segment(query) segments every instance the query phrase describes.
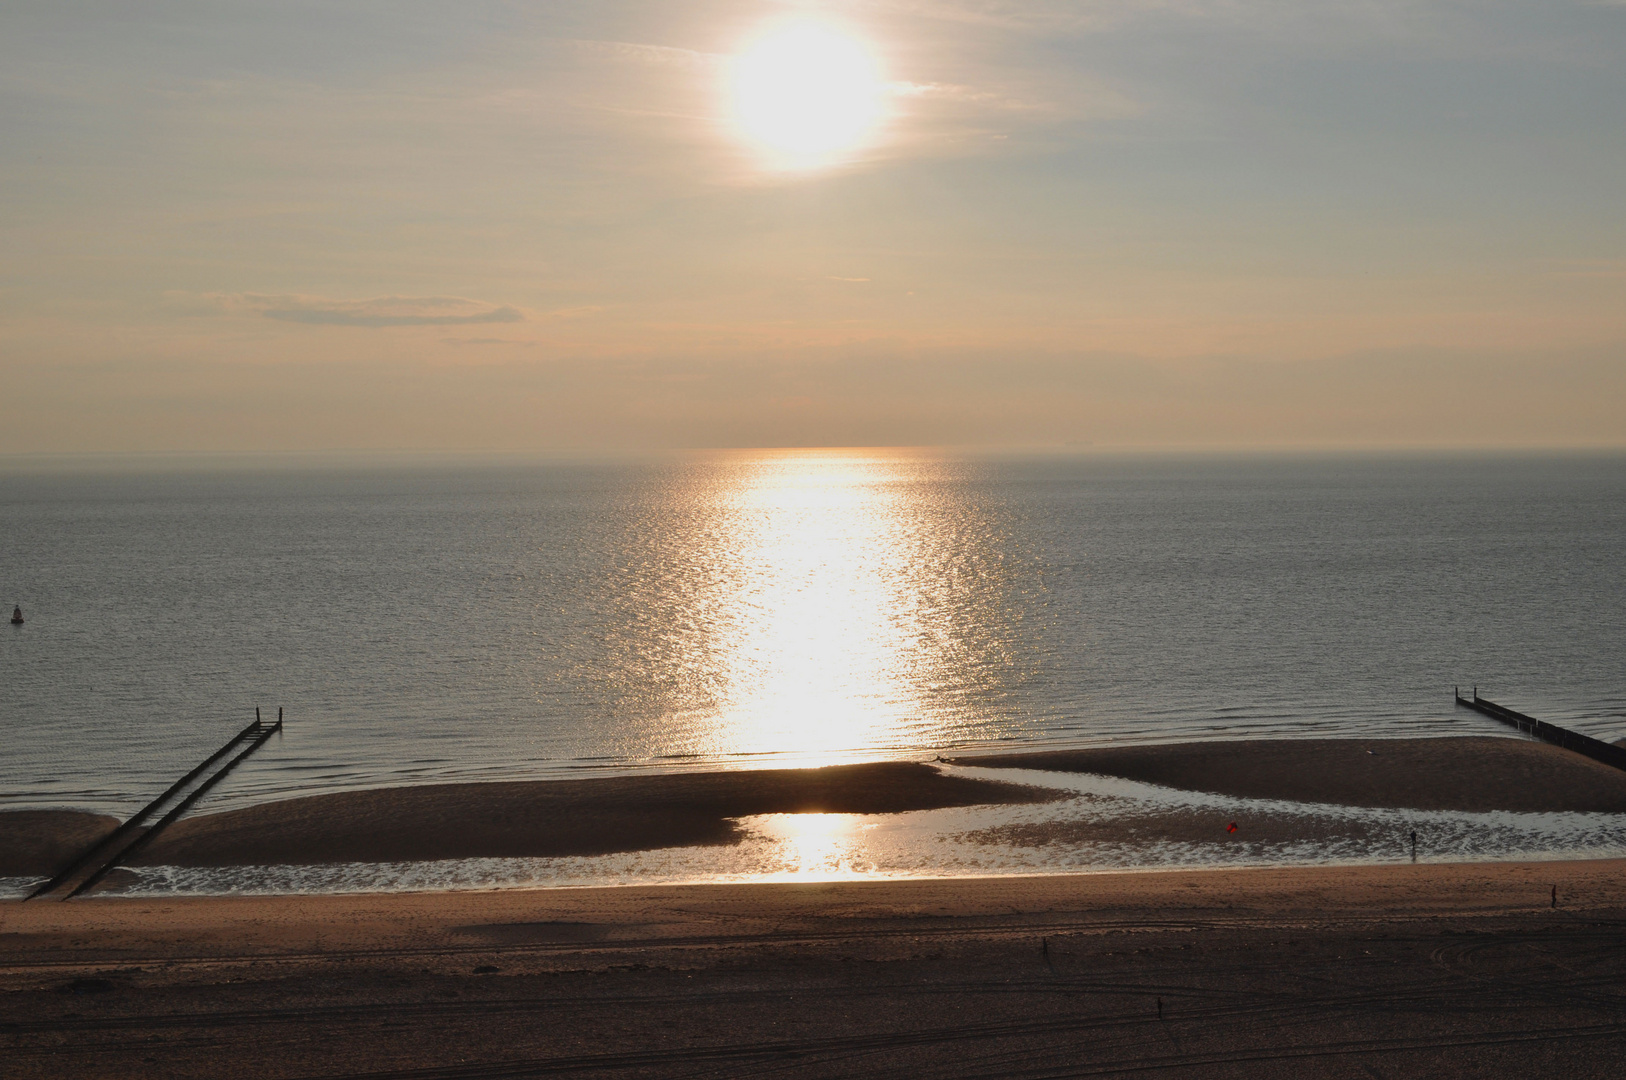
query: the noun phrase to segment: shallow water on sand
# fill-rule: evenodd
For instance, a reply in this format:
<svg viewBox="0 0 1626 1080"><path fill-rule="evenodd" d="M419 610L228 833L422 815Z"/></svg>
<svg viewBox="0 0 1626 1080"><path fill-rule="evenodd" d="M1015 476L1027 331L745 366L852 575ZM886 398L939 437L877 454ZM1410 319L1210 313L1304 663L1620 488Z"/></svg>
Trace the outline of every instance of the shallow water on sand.
<svg viewBox="0 0 1626 1080"><path fill-rule="evenodd" d="M145 867L126 872L117 891L128 895L338 893L418 890L608 886L711 882L775 882L1102 872L1223 867L1404 863L1412 861L1411 834L1416 831L1420 861L1443 862L1626 857L1626 813L1479 813L1377 809L1245 799L1168 789L1115 778L1046 772L945 767L953 774L1041 785L1073 793L1071 798L1037 805L954 808L889 815L783 814L743 818L749 837L738 845L679 848L595 857L476 859L391 864L210 868Z"/></svg>
<svg viewBox="0 0 1626 1080"><path fill-rule="evenodd" d="M1497 733L1490 720L1451 707L1454 683L1604 738L1626 737L1626 457L979 460L894 452L717 453L639 461L279 467L105 472L17 467L0 473L0 602L22 604L27 624L0 628L0 807L66 806L128 814L242 726L255 706L287 708L288 728L203 803L204 810L335 788L709 765L816 764L984 745L1055 745L1259 736Z"/></svg>

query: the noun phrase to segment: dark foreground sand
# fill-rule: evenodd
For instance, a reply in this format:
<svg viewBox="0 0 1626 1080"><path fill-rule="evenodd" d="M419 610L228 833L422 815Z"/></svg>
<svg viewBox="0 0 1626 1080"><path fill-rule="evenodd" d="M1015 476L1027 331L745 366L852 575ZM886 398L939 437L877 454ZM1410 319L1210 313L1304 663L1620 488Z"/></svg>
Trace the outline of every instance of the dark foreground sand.
<svg viewBox="0 0 1626 1080"><path fill-rule="evenodd" d="M955 764L1107 775L1170 787L1236 797L1421 810L1626 812L1626 773L1549 744L1515 738L1467 737L1432 739L1249 740L992 755L967 755L953 759Z"/></svg>
<svg viewBox="0 0 1626 1080"><path fill-rule="evenodd" d="M1347 1077L1617 1077L1626 1051L1626 863L1576 862L1187 872L1033 878L240 899L114 899L0 904L0 1054L7 1078L58 1077L698 1077L702 1076L984 1078L1122 1076L1246 1078Z"/></svg>

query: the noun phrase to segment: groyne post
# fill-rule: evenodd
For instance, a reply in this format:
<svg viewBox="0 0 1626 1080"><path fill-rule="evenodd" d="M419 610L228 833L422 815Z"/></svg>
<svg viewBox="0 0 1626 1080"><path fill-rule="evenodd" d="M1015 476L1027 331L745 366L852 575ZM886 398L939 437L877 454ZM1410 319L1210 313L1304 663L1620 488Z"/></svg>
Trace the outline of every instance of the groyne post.
<svg viewBox="0 0 1626 1080"><path fill-rule="evenodd" d="M55 890L86 867L96 855L114 847L147 820L150 816L234 748L257 731L259 722L257 717L255 722L241 730L216 751L102 839L94 843L57 874L28 894L24 899L31 899Z"/></svg>
<svg viewBox="0 0 1626 1080"><path fill-rule="evenodd" d="M193 805L239 763L265 743L272 733L281 729L281 708L276 726L265 725L257 706L254 721L241 730L217 750L107 835L91 845L59 872L27 894L23 900L34 899L62 888L89 870L91 875L83 879L68 894L68 898L77 895L93 885L122 860L148 843L160 832ZM155 813L178 796L229 753L246 742L250 744L200 784L153 826L138 834L137 830Z"/></svg>
<svg viewBox="0 0 1626 1080"><path fill-rule="evenodd" d="M1472 698L1463 697L1458 689L1455 693L1455 704L1467 707L1505 723L1537 739L1590 758L1604 764L1626 771L1626 748L1619 747L1521 713L1479 696L1475 686Z"/></svg>
<svg viewBox="0 0 1626 1080"><path fill-rule="evenodd" d="M98 883L121 862L136 854L185 813L238 765L262 746L277 729L264 726L248 746L200 784L162 818L116 854L70 892L64 899L70 899L88 890Z"/></svg>

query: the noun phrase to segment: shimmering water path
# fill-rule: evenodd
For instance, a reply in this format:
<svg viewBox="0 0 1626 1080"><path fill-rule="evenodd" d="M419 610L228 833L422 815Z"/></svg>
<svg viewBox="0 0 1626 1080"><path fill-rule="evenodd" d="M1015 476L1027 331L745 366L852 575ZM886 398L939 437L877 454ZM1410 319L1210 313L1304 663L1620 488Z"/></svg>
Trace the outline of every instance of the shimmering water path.
<svg viewBox="0 0 1626 1080"><path fill-rule="evenodd" d="M214 808L301 792L413 782L576 775L582 770L758 763L807 764L971 746L1298 735L1507 733L1451 705L1451 685L1476 685L1505 704L1606 739L1626 737L1626 460L1621 457L989 460L863 451L728 453L641 461L59 470L15 463L0 473L0 604L21 603L29 622L0 631L0 806L69 806L128 813L243 725L255 704L287 707L288 729L210 798Z"/></svg>

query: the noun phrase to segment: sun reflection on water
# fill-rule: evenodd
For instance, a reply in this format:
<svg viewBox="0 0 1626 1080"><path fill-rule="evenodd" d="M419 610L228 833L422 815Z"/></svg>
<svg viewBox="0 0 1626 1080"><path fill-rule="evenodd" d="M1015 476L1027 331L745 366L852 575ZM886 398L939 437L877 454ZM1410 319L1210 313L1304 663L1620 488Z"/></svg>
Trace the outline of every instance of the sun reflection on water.
<svg viewBox="0 0 1626 1080"><path fill-rule="evenodd" d="M640 498L607 546L607 606L595 615L595 635L561 639L590 710L608 702L625 756L666 762L804 766L925 752L1019 729L1018 690L1030 671L1038 622L1023 615L1032 605L1033 557L1012 542L1009 516L995 498L965 498L979 466L907 450L736 452L698 457Z"/></svg>
<svg viewBox="0 0 1626 1080"><path fill-rule="evenodd" d="M894 462L849 454L798 452L757 459L727 501L728 528L737 541L735 565L719 626L727 629L723 640L715 642L724 687L723 706L714 719L714 753L752 752L783 756L787 765L815 764L877 746L877 739L918 717L924 708L913 677L919 626L918 575L923 573L906 519L907 496Z"/></svg>
<svg viewBox="0 0 1626 1080"><path fill-rule="evenodd" d="M770 878L796 880L825 880L872 875L877 869L864 844L865 820L861 815L807 813L799 814L768 815L751 820L751 830L769 843L764 865Z"/></svg>

